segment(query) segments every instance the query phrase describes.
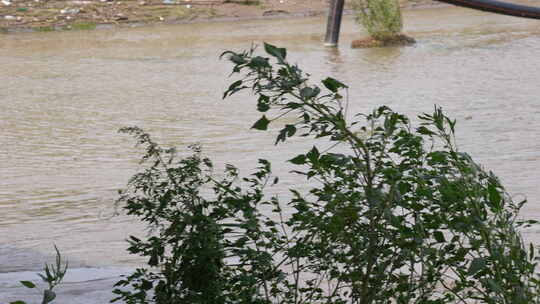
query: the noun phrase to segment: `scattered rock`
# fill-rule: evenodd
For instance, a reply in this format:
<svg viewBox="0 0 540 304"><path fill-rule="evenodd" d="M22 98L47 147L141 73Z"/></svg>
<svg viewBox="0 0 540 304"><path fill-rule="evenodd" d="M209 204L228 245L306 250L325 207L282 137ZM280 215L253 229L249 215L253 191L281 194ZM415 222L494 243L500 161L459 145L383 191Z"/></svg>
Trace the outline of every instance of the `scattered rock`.
<svg viewBox="0 0 540 304"><path fill-rule="evenodd" d="M61 15L62 14L65 14L74 15L79 13L80 11L80 9L76 8L67 8L60 10Z"/></svg>
<svg viewBox="0 0 540 304"><path fill-rule="evenodd" d="M117 14L114 17L115 20L118 21L123 21L128 20L128 17L121 13Z"/></svg>
<svg viewBox="0 0 540 304"><path fill-rule="evenodd" d="M72 23L89 22L97 24L108 23L134 23L138 24L153 23L161 23L168 20L184 19L188 21L196 17L203 19L221 16L234 18L264 16L274 17L278 18L301 14L307 16L326 15L328 0L258 0L262 3L271 2L271 6L261 5L244 5L248 3L258 3L254 0L118 0L0 0L0 28L45 28L52 27L63 28ZM432 0L399 0L404 1L423 2ZM22 22L15 22L18 16L22 17ZM181 16L177 16L179 9L183 11ZM127 17L129 21L119 22ZM164 8L167 3L172 4ZM6 14L12 16L5 18ZM117 16L120 13L124 15Z"/></svg>
<svg viewBox="0 0 540 304"><path fill-rule="evenodd" d="M90 1L82 1L77 0L69 2L74 5L87 5L93 3Z"/></svg>
<svg viewBox="0 0 540 304"><path fill-rule="evenodd" d="M262 15L265 16L272 16L285 15L289 15L290 13L284 10L266 10L268 11L264 11Z"/></svg>

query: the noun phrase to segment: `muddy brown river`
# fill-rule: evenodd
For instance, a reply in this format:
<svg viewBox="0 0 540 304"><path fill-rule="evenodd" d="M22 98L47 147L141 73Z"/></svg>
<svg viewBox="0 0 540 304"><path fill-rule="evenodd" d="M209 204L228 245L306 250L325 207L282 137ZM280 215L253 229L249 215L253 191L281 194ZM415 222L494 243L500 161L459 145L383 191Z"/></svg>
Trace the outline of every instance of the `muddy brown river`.
<svg viewBox="0 0 540 304"><path fill-rule="evenodd" d="M247 49L253 43L265 41L288 48L290 58L312 75L314 81L330 75L350 85L349 98L351 113L369 111L383 104L410 115L432 110L434 104L441 105L450 116L457 119L457 137L460 148L500 176L512 195L530 200L522 215L532 218L540 218L540 22L487 14L464 9L446 7L405 12L406 32L419 41L414 47L354 50L348 44L361 34L349 16L344 20L340 49L327 49L321 43L325 27L325 18L250 21L162 26L125 29L0 35L0 304L19 299L37 302L37 298L17 283L21 279L37 280L35 274L46 261L52 261L54 243L70 261L71 269L55 303L98 304L109 302L112 283L123 273L127 273L142 261L127 254L124 239L131 233L142 234L141 226L126 216L111 217L117 193L136 170L139 151L130 137L116 133L121 126L137 125L149 131L159 142L181 148L193 143L201 143L205 152L218 164L233 163L247 174L261 157L273 160L276 171L288 171L281 162L303 151L310 143L299 140L276 148L272 143L273 135L249 130L256 117L254 99L245 95L221 102L221 94L229 82L230 64L217 58L222 51ZM287 193L287 186L303 184L303 179L286 175L277 191ZM525 231L526 239L540 243L540 229Z"/></svg>

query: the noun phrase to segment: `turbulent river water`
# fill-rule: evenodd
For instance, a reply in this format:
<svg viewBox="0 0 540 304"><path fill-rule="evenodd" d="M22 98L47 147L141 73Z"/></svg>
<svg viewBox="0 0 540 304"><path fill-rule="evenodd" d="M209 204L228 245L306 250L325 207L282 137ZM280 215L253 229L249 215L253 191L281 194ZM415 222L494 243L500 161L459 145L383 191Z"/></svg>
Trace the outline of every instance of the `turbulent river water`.
<svg viewBox="0 0 540 304"><path fill-rule="evenodd" d="M111 296L111 284L142 261L125 253L125 238L132 233L144 233L136 222L124 216L111 217L117 193L136 170L140 152L130 137L116 133L121 126L137 125L152 133L159 142L183 148L192 143L200 143L217 164L233 163L247 173L261 156L273 160L277 171L288 169L279 163L296 155L311 143L298 140L276 148L272 143L273 135L248 130L257 117L253 99L246 95L222 102L221 95L229 82L230 64L217 58L222 51L248 49L252 43L265 41L288 48L290 58L311 74L314 81L330 75L350 85L349 98L350 113L370 111L382 103L411 116L432 109L434 104L440 105L457 121L457 135L461 150L469 152L478 161L499 175L511 194L517 197L527 197L530 203L524 210L524 217L540 217L540 85L540 28L537 21L486 14L469 10L448 7L405 12L406 32L419 41L412 47L357 50L349 48L350 41L361 35L351 18L345 18L340 49L325 48L321 42L325 25L324 18L266 20L178 25L107 30L0 35L0 304L17 299L35 300L27 289L20 288L17 282L23 279L35 279L44 262L52 260L53 243L70 259L71 270L59 292L57 303L107 303ZM277 191L286 192L287 186L304 183L301 179L287 176ZM525 231L526 239L540 242L539 230Z"/></svg>

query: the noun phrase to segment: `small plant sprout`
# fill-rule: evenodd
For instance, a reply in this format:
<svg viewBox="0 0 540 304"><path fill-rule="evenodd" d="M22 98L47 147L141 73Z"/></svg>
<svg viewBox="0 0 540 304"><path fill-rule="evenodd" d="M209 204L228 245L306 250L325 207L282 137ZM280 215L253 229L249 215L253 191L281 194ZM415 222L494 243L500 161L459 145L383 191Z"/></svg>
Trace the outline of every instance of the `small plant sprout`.
<svg viewBox="0 0 540 304"><path fill-rule="evenodd" d="M44 269L43 268L44 273L38 273L37 275L41 278L43 282L47 284L47 288L42 291L43 295L41 304L47 304L52 302L56 297L56 293L52 290L60 284L63 280L68 268L68 264L67 260L63 260L60 252L55 244L56 258L54 264L45 264ZM31 289L38 289L37 285L31 281L21 281L20 283L25 287ZM10 304L28 304L24 301L19 301L10 302Z"/></svg>

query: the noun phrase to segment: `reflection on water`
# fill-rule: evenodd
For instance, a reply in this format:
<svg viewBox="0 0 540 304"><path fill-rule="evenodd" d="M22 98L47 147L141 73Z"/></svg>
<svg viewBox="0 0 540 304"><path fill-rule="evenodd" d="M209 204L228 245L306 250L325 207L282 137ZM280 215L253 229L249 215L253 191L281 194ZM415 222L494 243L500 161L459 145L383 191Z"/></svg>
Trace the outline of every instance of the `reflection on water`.
<svg viewBox="0 0 540 304"><path fill-rule="evenodd" d="M325 60L325 64L329 67L331 72L335 74L340 74L343 68L343 64L344 62L341 55L340 50L339 48L332 47L328 47L325 49L326 53L324 58Z"/></svg>
<svg viewBox="0 0 540 304"><path fill-rule="evenodd" d="M290 158L311 144L301 140L277 147L272 145L272 134L248 130L258 116L248 95L221 102L221 93L229 82L230 65L216 58L223 51L248 49L252 42L268 41L288 48L289 56L316 79L332 76L350 85L349 113L369 111L382 103L410 115L429 110L437 103L457 119L460 147L498 174L514 195L526 195L531 203L524 214L531 217L539 216L540 180L540 108L538 80L540 76L540 41L536 22L486 14L460 9L448 9L410 11L406 16L407 32L419 41L415 47L355 50L347 46L359 36L351 19L345 19L340 49L325 48L321 42L326 18L214 23L96 31L2 35L0 44L0 212L0 302L14 299L21 291L15 288L18 277L37 270L53 252L52 243L57 244L76 269L94 269L106 281L117 275L119 267L132 267L141 261L126 254L124 240L130 233L144 233L134 220L122 216L110 218L117 192L136 170L138 153L131 139L116 132L122 126L137 125L152 133L158 142L183 147L198 141L217 164L234 163L245 173L255 167L257 158L271 158L276 172L288 172L282 161ZM286 175L278 191L285 192L288 186L302 184L302 179ZM87 293L104 294L102 282L84 286ZM75 298L78 281L74 278L66 292ZM532 230L526 238L539 240L538 235Z"/></svg>

